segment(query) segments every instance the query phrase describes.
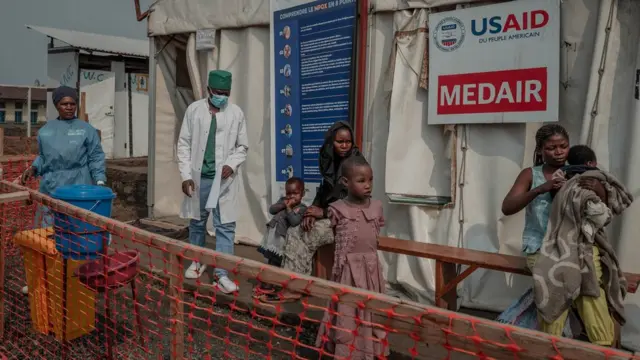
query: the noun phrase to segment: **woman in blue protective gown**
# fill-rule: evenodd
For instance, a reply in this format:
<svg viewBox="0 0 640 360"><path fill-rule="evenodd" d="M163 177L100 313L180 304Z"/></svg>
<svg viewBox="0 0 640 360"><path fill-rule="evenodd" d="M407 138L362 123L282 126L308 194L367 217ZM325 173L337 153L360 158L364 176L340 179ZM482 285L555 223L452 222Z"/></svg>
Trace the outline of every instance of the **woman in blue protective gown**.
<svg viewBox="0 0 640 360"><path fill-rule="evenodd" d="M97 130L87 122L76 118L78 96L76 90L62 85L52 92L52 100L58 112L58 118L50 120L39 130L37 138L39 153L29 169L22 175L23 186L30 178L41 177L39 191L49 196L58 186L87 184L104 185L106 181L105 164L105 157ZM39 206L36 213L35 228L43 228L53 226L53 217L46 207ZM26 285L22 290L25 294L29 291Z"/></svg>
<svg viewBox="0 0 640 360"><path fill-rule="evenodd" d="M37 138L39 153L29 169L23 174L22 179L23 184L30 179L37 176L41 177L39 191L49 196L58 186L82 184L104 185L106 181L105 166L105 157L97 130L87 122L76 117L78 95L75 89L62 85L53 91L52 100L59 114L58 118L50 120L39 130ZM45 207L39 207L37 214L35 227L48 227L53 225L52 217Z"/></svg>

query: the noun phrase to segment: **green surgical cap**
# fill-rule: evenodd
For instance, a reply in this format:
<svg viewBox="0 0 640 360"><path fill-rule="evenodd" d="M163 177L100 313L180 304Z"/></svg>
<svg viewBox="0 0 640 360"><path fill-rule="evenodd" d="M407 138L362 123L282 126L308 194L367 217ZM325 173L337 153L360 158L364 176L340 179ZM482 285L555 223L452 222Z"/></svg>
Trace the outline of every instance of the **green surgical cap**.
<svg viewBox="0 0 640 360"><path fill-rule="evenodd" d="M208 79L208 85L211 89L224 90L231 90L232 79L232 75L230 72L222 70L215 70L209 72Z"/></svg>

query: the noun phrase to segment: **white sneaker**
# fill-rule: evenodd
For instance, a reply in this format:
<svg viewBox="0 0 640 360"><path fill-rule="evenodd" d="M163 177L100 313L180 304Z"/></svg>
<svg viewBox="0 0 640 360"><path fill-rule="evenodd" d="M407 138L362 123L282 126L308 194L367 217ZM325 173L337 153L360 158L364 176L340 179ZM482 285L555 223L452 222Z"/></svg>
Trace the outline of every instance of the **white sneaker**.
<svg viewBox="0 0 640 360"><path fill-rule="evenodd" d="M28 286L24 286L21 290L24 295L27 295L28 293Z"/></svg>
<svg viewBox="0 0 640 360"><path fill-rule="evenodd" d="M198 263L199 262L192 262L188 269L185 272L185 278L188 279L196 279L200 277L205 271L207 267L206 265Z"/></svg>
<svg viewBox="0 0 640 360"><path fill-rule="evenodd" d="M213 283L213 285L217 287L220 291L226 294L230 294L239 290L239 287L231 280L226 276L224 276L220 278L219 277L218 281Z"/></svg>

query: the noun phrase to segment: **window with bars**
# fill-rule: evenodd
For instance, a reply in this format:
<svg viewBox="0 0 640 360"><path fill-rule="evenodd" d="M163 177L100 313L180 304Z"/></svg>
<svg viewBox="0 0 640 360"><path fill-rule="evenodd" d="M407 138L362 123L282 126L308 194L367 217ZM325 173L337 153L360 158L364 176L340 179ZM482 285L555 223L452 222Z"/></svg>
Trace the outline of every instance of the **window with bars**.
<svg viewBox="0 0 640 360"><path fill-rule="evenodd" d="M33 103L31 109L30 115L28 119L32 124L36 124L38 121L38 105L37 103ZM27 120L24 116L23 118L23 111L24 113L26 111L26 107L22 109L20 108L16 108L14 113L15 117L15 123L22 123Z"/></svg>
<svg viewBox="0 0 640 360"><path fill-rule="evenodd" d="M32 124L36 124L38 121L38 113L37 108L36 110L32 110L30 115L30 120Z"/></svg>

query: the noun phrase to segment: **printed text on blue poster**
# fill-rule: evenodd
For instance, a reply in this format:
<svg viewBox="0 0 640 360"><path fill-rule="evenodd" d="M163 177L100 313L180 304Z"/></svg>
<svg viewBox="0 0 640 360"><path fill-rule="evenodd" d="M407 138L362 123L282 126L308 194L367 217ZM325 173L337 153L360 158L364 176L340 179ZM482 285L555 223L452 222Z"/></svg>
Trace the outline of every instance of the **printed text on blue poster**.
<svg viewBox="0 0 640 360"><path fill-rule="evenodd" d="M293 176L302 177L305 182L318 183L322 180L318 166L318 153L326 131L336 121L349 121L352 71L352 61L357 9L355 0L323 0L275 12L273 22L274 30L275 104L276 108L275 125L275 150L276 181L284 181Z"/></svg>

